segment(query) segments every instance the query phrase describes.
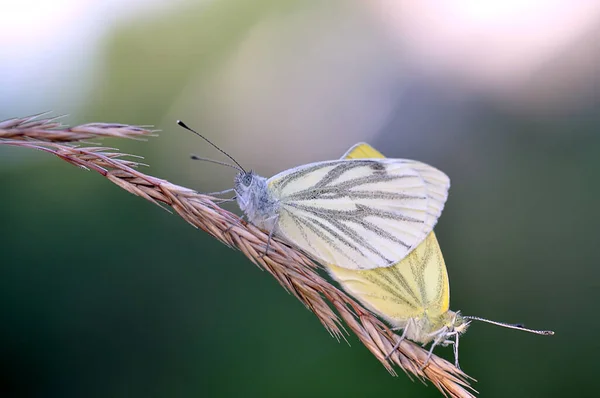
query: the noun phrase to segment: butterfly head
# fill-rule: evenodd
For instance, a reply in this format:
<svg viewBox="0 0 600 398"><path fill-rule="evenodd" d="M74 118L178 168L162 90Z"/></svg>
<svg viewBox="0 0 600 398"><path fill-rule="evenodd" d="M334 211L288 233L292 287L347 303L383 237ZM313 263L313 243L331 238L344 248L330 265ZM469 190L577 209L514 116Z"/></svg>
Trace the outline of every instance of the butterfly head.
<svg viewBox="0 0 600 398"><path fill-rule="evenodd" d="M470 322L461 315L460 312L447 311L438 317L431 318L427 317L419 318L414 328L408 330L407 338L422 343L434 342L435 345L440 345L445 346L452 343L450 339L461 335L466 332Z"/></svg>
<svg viewBox="0 0 600 398"><path fill-rule="evenodd" d="M461 335L466 332L471 322L461 315L459 311L455 312L449 310L448 313L451 317L450 316L450 321L447 325L449 335Z"/></svg>
<svg viewBox="0 0 600 398"><path fill-rule="evenodd" d="M240 208L245 214L250 222L255 225L269 231L273 228L273 223L276 219L278 207L277 206L277 201L272 195L267 184L267 179L258 175L252 171L242 171L236 175L235 179L234 188L236 195L236 199Z"/></svg>
<svg viewBox="0 0 600 398"><path fill-rule="evenodd" d="M237 174L234 181L234 191L235 191L237 200L242 210L244 210L248 201L252 191L256 184L258 175L251 170L247 172L242 171Z"/></svg>

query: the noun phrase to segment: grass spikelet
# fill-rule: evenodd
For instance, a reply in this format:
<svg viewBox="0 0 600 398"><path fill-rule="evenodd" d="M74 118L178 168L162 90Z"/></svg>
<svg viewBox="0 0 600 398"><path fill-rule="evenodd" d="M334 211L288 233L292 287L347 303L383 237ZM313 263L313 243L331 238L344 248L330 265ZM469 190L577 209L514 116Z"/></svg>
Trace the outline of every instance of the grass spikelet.
<svg viewBox="0 0 600 398"><path fill-rule="evenodd" d="M285 289L303 303L314 314L329 333L338 339L344 338L347 333L344 323L392 375L396 375L395 367L399 368L408 375L423 381L428 380L446 396L455 397L474 397L474 392L469 383L470 377L450 363L434 354L426 367L422 366L428 354L427 350L408 340L402 341L399 348L386 361L386 356L400 338L384 323L347 294L330 283L319 274L317 265L303 254L276 239L271 240L269 254L263 255L269 236L261 230L243 221L236 215L221 208L215 203L218 199L143 173L137 169L140 163L114 149L95 146L80 146L79 141L104 137L137 138L150 136L154 132L141 127L118 124L95 123L69 128L52 119L40 119L29 117L0 122L0 144L41 150L52 154L74 165L98 172L119 187L158 205L169 207L191 225L204 231L226 245L241 251L256 265L270 273Z"/></svg>

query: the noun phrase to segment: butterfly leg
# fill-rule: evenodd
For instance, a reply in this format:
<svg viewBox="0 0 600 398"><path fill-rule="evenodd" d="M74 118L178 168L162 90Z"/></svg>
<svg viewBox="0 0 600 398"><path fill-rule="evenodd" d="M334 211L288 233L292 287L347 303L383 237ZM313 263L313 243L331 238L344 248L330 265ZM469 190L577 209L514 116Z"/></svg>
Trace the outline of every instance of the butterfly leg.
<svg viewBox="0 0 600 398"><path fill-rule="evenodd" d="M270 247L270 243L272 238L273 232L273 230L271 230L271 232L269 234L267 244L264 252L262 253L261 258L266 256L268 253Z"/></svg>
<svg viewBox="0 0 600 398"><path fill-rule="evenodd" d="M454 364L456 368L460 369L458 357L458 353L459 339L460 333L455 331L442 335L433 342L426 361L422 368L424 368L427 364L432 355L434 347L438 345L446 346L451 344L453 347L453 351L455 359ZM445 340L445 339L454 337L455 339L454 341L450 340Z"/></svg>
<svg viewBox="0 0 600 398"><path fill-rule="evenodd" d="M231 198L223 199L216 200L213 202L219 205L223 203L231 202L236 200L236 197Z"/></svg>
<svg viewBox="0 0 600 398"><path fill-rule="evenodd" d="M271 224L272 226L270 230L266 247L265 251L261 256L261 258L267 255L270 247L271 240L275 230L275 225L277 225L277 220L278 222L279 215L276 215L266 220L268 221L266 223L267 225Z"/></svg>
<svg viewBox="0 0 600 398"><path fill-rule="evenodd" d="M409 326L408 322L407 325L404 327L403 332L400 338L389 353L386 355L385 360L388 360L391 355L397 350L402 342L406 337L407 331Z"/></svg>
<svg viewBox="0 0 600 398"><path fill-rule="evenodd" d="M455 338L455 343L453 348L454 352L455 362L455 367L459 369L460 369L459 362L459 349L458 351L459 345L459 337L460 335L457 331Z"/></svg>
<svg viewBox="0 0 600 398"><path fill-rule="evenodd" d="M205 193L202 194L204 195L211 196L220 195L232 192L235 190L232 188L230 189L228 189L220 191Z"/></svg>
<svg viewBox="0 0 600 398"><path fill-rule="evenodd" d="M434 348L445 340L448 335L446 332L447 331L447 327L443 327L438 331L434 333L439 337L436 337L434 341L432 343L427 357L421 368L422 371L428 364L433 354L433 352ZM449 342L452 343L454 342Z"/></svg>
<svg viewBox="0 0 600 398"><path fill-rule="evenodd" d="M233 227L238 225L236 222L235 224L231 224L224 232L224 233L228 233ZM241 221L245 222L249 222L245 219L245 214L242 214L240 217Z"/></svg>
<svg viewBox="0 0 600 398"><path fill-rule="evenodd" d="M434 348L438 345L439 341L436 339L431 345L431 347L428 353L428 355L425 361L421 367L421 370L425 369L429 363L430 360L433 354L433 352Z"/></svg>

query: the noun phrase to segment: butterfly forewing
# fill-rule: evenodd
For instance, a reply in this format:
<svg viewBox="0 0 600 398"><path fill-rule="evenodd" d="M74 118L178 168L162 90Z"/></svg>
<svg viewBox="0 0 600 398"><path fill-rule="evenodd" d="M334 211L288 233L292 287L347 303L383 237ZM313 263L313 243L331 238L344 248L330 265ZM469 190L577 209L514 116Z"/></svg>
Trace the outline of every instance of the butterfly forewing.
<svg viewBox="0 0 600 398"><path fill-rule="evenodd" d="M369 269L389 266L401 260L431 232L440 214L447 196L449 181L445 174L423 163L400 159L354 159L314 163L286 171L271 178L268 182L270 191L279 202L279 218L277 224L277 233L319 261L351 269Z"/></svg>
<svg viewBox="0 0 600 398"><path fill-rule="evenodd" d="M435 224L440 216L447 198L450 185L450 181L446 174L426 164L418 162L413 162L412 167L418 172L425 182L428 196L428 213L430 218L427 222Z"/></svg>

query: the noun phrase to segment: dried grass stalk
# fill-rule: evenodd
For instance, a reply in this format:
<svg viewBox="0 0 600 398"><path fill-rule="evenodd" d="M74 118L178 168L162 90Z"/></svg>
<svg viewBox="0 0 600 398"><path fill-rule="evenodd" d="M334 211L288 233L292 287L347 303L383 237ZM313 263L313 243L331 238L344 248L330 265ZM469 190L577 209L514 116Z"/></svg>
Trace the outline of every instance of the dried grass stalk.
<svg viewBox="0 0 600 398"><path fill-rule="evenodd" d="M129 138L138 138L148 136L154 132L142 127L119 124L96 123L92 123L71 127L66 126L59 122L57 118L38 119L38 115L27 117L10 119L0 122L0 139L13 140L36 140L48 142L75 142L95 138L106 137Z"/></svg>
<svg viewBox="0 0 600 398"><path fill-rule="evenodd" d="M429 380L445 395L453 397L474 397L474 391L469 384L470 377L449 362L433 354L426 368L422 368L429 351L405 339L387 361L386 356L399 339L385 324L351 297L331 284L318 273L318 266L303 254L276 239L271 241L268 254L264 255L268 235L252 225L244 222L238 216L219 207L214 198L140 172L136 168L140 163L122 158L125 156L113 149L98 147L78 147L51 141L69 142L98 137L136 137L147 135L152 131L132 126L112 124L95 124L68 128L56 126L53 119L37 120L25 118L0 122L0 144L38 149L51 153L74 165L98 172L120 187L156 204L169 206L187 222L211 235L228 246L242 251L254 264L270 273L285 289L296 297L315 315L330 334L339 340L347 333L342 324L342 320L392 375L396 375L394 365L400 367L409 377L413 375L422 381Z"/></svg>

